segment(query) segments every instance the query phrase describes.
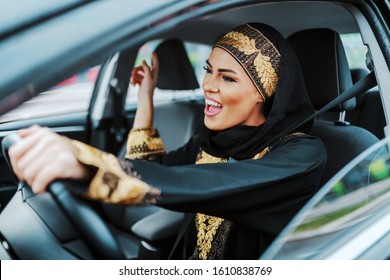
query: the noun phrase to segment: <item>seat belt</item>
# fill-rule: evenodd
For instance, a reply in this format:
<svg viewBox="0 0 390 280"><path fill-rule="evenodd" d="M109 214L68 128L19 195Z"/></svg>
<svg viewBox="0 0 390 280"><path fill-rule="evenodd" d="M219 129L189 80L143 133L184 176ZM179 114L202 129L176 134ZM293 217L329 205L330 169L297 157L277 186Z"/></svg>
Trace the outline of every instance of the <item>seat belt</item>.
<svg viewBox="0 0 390 280"><path fill-rule="evenodd" d="M376 78L374 72L370 72L370 73L356 83L354 85L327 104L307 118L301 122L296 125L291 129L286 132L281 133L277 140L298 128L307 122L314 119L323 113L334 107L339 105L351 98L355 97L364 92L372 88L377 85Z"/></svg>
<svg viewBox="0 0 390 280"><path fill-rule="evenodd" d="M115 113L113 117L113 125L110 129L110 134L111 132L114 136L114 140L115 146L122 143L127 130L126 128L125 121L125 117L123 111L124 106L123 101L123 95L121 86L120 86L117 78L113 78L110 83L110 92L112 93L113 103L112 108Z"/></svg>
<svg viewBox="0 0 390 280"><path fill-rule="evenodd" d="M177 247L182 239L188 227L195 216L195 214L193 213L185 213L180 229L174 244L169 255L168 259L171 260L177 248Z"/></svg>

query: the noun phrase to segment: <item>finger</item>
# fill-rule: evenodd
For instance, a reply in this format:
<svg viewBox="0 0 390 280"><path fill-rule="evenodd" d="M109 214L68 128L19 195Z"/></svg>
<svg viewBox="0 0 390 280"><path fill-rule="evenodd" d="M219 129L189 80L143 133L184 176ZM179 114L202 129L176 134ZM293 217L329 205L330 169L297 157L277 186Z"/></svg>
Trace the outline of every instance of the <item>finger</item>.
<svg viewBox="0 0 390 280"><path fill-rule="evenodd" d="M50 144L50 139L45 138L38 142L37 142L35 146L34 146L23 154L24 155L20 157L18 161L18 168L22 170L28 165L32 162L38 158L45 152L48 150L52 150L53 146L51 145Z"/></svg>
<svg viewBox="0 0 390 280"><path fill-rule="evenodd" d="M13 169L13 172L18 179L18 180L23 181L25 181L24 180L21 174L19 169L17 167L17 161L13 155L12 157L12 146L8 151L8 156L10 160L12 171Z"/></svg>
<svg viewBox="0 0 390 280"><path fill-rule="evenodd" d="M58 166L52 165L45 165L40 171L34 179L34 181L30 183L30 185L34 193L40 193L45 192L51 182L60 177L59 175L60 175Z"/></svg>
<svg viewBox="0 0 390 280"><path fill-rule="evenodd" d="M134 68L131 73L130 80L130 82L134 87L135 83L134 78L135 72Z"/></svg>
<svg viewBox="0 0 390 280"><path fill-rule="evenodd" d="M44 128L39 128L26 136L19 142L15 144L10 147L10 156L14 159L18 160L25 153L41 141L44 141L46 137L48 137L50 133L48 129Z"/></svg>
<svg viewBox="0 0 390 280"><path fill-rule="evenodd" d="M23 157L26 152L30 150L41 141L43 141L48 134L49 134L49 130L45 128L39 128L27 136L26 136L19 142L11 146L8 152L12 167L16 176L21 180L23 181L23 177L21 173L22 169L18 166L19 164L19 160Z"/></svg>
<svg viewBox="0 0 390 280"><path fill-rule="evenodd" d="M133 69L131 75L131 82L133 85L140 84L142 81L143 77L143 73L142 66L140 66Z"/></svg>
<svg viewBox="0 0 390 280"><path fill-rule="evenodd" d="M157 80L159 68L159 62L157 54L154 52L153 51L152 58L152 73L154 80Z"/></svg>
<svg viewBox="0 0 390 280"><path fill-rule="evenodd" d="M53 155L53 151L48 151L44 157L38 171L34 175L33 179L29 182L34 192L39 193L45 191L51 182L52 182L56 179L84 179L89 178L89 173L87 167L79 162L75 157L65 142L59 142L54 152L54 157Z"/></svg>
<svg viewBox="0 0 390 280"><path fill-rule="evenodd" d="M136 77L140 77L141 78L145 76L145 74L143 70L138 70L136 73Z"/></svg>
<svg viewBox="0 0 390 280"><path fill-rule="evenodd" d="M26 137L26 136L30 135L35 132L39 129L42 128L38 125L32 125L32 126L18 130L18 135L22 138Z"/></svg>
<svg viewBox="0 0 390 280"><path fill-rule="evenodd" d="M135 76L133 76L132 82L133 86L137 85L141 85L143 81L144 77L143 72L140 76L140 74L135 74Z"/></svg>
<svg viewBox="0 0 390 280"><path fill-rule="evenodd" d="M152 76L151 68L149 66L145 60L144 60L142 64L142 68L144 73L143 74L145 78L147 76L149 78L153 77Z"/></svg>
<svg viewBox="0 0 390 280"><path fill-rule="evenodd" d="M144 78L145 74L143 70L139 70L136 72L134 77L136 82L140 84L141 84Z"/></svg>
<svg viewBox="0 0 390 280"><path fill-rule="evenodd" d="M55 157L58 156L61 151L55 144L51 145L38 145L30 152L26 153L26 155L20 159L19 167L20 165L21 174L26 183L30 185L33 183L36 177L41 171L45 166L50 165L56 164Z"/></svg>

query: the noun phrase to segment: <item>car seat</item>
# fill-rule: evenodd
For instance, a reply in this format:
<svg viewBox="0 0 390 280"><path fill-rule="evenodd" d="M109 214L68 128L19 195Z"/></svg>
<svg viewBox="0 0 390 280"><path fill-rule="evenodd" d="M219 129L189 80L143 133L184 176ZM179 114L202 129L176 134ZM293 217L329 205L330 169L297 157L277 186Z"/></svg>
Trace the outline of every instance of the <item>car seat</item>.
<svg viewBox="0 0 390 280"><path fill-rule="evenodd" d="M357 97L357 105L355 109L347 113L348 120L354 125L357 125L366 129L375 135L380 139L385 138L384 129L386 125L386 121L380 94L378 89L372 89L362 94ZM362 68L356 68L351 70L352 78L353 82L356 83L370 72L366 69Z"/></svg>
<svg viewBox="0 0 390 280"><path fill-rule="evenodd" d="M330 29L311 29L298 32L290 36L288 40L295 51L300 62L306 86L313 105L316 110L320 109L353 85L351 74L346 57L345 51L338 33ZM379 141L377 137L365 129L357 126L350 125L345 119L345 112L353 110L356 106L356 98L353 98L334 108L320 119L315 120L310 134L319 137L323 142L327 151L328 159L320 184L326 183L330 178L355 157L370 146ZM335 113L339 116L336 120L329 120Z"/></svg>
<svg viewBox="0 0 390 280"><path fill-rule="evenodd" d="M154 112L154 126L158 128L160 135L163 140L165 149L168 152L178 148L186 143L200 128L203 119L204 99L198 100L195 99L190 101L171 101L156 104ZM163 41L156 47L155 52L159 60L159 73L156 87L161 90L175 91L180 98L180 92L200 89L199 84L192 66L182 41L178 39L168 39ZM124 145L119 152L119 157L124 157L126 145Z"/></svg>

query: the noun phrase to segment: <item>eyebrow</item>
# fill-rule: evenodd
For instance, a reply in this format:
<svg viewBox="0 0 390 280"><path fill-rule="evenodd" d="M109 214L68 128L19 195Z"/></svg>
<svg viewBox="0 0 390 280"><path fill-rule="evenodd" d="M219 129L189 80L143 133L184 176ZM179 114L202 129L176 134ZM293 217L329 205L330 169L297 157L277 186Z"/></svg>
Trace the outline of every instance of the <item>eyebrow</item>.
<svg viewBox="0 0 390 280"><path fill-rule="evenodd" d="M237 74L234 70L230 69L227 69L221 68L217 70L219 71L217 72L228 72L232 73ZM210 66L212 69L212 66L210 62L208 61L210 60L206 60L206 64Z"/></svg>

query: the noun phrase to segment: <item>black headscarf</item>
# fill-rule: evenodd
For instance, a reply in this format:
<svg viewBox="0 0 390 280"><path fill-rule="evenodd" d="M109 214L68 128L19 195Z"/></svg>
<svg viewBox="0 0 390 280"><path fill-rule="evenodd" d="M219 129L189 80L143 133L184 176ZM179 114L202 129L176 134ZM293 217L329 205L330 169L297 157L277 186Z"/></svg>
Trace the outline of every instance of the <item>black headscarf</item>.
<svg viewBox="0 0 390 280"><path fill-rule="evenodd" d="M279 32L267 25L259 23L249 23L235 28L220 39L214 46L226 50L239 62L252 80L264 99L264 113L267 121L259 126L252 126L240 125L220 131L213 131L204 126L201 137L201 149L214 156L239 160L251 158L288 133L297 131L307 133L310 129L313 122L309 122L296 129L292 129L297 125L314 113L314 111L305 87L303 78L298 60L293 50ZM263 55L268 56L273 69L272 75L278 75L274 77L272 86L273 90L265 90L263 79L258 79L258 72L263 70L252 65L259 54L245 51L240 45L237 49L237 39L247 40L249 36L251 46L255 46ZM235 45L231 45L234 36ZM276 49L278 55L273 54Z"/></svg>

